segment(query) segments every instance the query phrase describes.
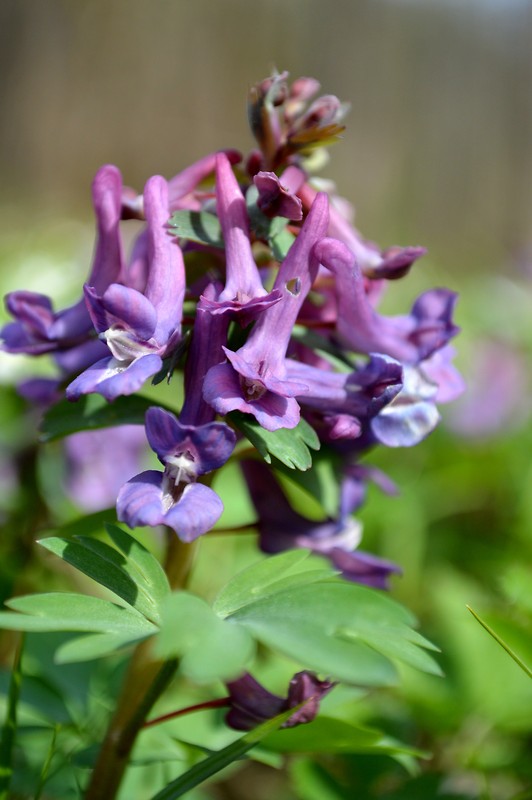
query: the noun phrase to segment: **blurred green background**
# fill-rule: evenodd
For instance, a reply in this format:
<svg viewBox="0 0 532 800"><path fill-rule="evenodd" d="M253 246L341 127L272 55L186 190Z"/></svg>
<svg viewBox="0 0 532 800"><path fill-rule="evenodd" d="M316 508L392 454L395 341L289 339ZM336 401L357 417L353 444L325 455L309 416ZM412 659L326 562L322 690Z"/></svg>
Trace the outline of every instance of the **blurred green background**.
<svg viewBox="0 0 532 800"><path fill-rule="evenodd" d="M329 0L108 0L2 0L0 7L0 221L0 289L28 288L52 294L58 306L77 296L90 262L94 235L89 184L98 166L109 161L120 166L126 183L140 190L150 174L172 175L206 153L224 146L250 150L245 98L250 85L269 74L272 67L318 78L324 91L351 103L346 132L323 172L356 207L358 228L381 245L424 245L430 250L405 281L391 287L384 309L402 314L419 291L442 284L460 292L458 362L469 386L463 400L443 409L443 426L415 450L376 452L370 460L387 470L401 488L400 498L387 498L373 490L361 515L365 526L364 548L399 561L405 573L393 593L419 615L423 632L441 647L445 680L406 675L399 691L372 694L357 705L356 719L379 724L398 738L433 754L422 762L422 774L410 776L399 764L363 755L292 761L290 782L255 764L198 797L327 800L356 797L425 800L438 797L502 800L532 798L532 693L529 679L467 612L466 603L477 609L530 666L532 662L532 522L530 398L532 225L532 2L512 0ZM31 548L42 517L43 467L35 469L35 423L9 386L37 369L34 361L0 354L0 379L6 386L0 406L0 499L2 595L38 586L46 569ZM205 541L197 580L208 574L208 562L236 544ZM76 512L69 506L58 514L60 523ZM4 644L1 654L9 664L9 646ZM236 563L226 558L227 578Z"/></svg>

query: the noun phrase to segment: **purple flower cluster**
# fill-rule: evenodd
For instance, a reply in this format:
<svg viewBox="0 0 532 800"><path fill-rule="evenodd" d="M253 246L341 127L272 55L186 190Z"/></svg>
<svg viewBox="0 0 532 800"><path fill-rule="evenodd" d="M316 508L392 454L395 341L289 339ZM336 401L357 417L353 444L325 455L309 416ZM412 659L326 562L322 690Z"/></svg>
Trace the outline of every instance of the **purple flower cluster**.
<svg viewBox="0 0 532 800"><path fill-rule="evenodd" d="M289 85L285 72L258 83L249 94L249 120L259 147L244 159L233 150L211 153L167 181L161 175L149 178L141 195L124 185L118 168L107 165L98 170L91 188L97 229L94 257L81 298L71 307L56 312L49 297L26 291L12 292L5 301L13 320L1 331L5 351L32 355L51 354L57 366L57 381L47 390L49 399L63 391L71 402L95 392L109 401L138 392L148 380L165 375L183 378L184 399L178 416L154 405L145 418L146 438L164 468L134 475L118 492L117 515L131 527L167 525L186 543L211 530L223 511L222 500L209 485L212 474L228 461L240 436L230 412L248 414L268 433L295 428L304 417L338 462L341 487L338 515L316 524L293 511L271 467L246 453L241 466L257 513L260 548L271 553L302 545L327 556L344 578L384 589L398 567L358 549L362 530L352 515L363 500L368 479L390 488L383 476L359 464L360 457L377 444L395 447L416 445L440 420L435 402L452 400L462 389L461 379L451 363L453 351L448 343L458 330L453 321L454 292L440 288L422 293L406 315L386 317L375 309L389 282L404 276L425 251L423 247L381 248L363 238L351 223L348 203L332 194L317 190L310 168L309 154L335 140L342 131L346 106L331 94L313 99L320 85L304 77ZM128 258L124 254L122 227L132 219L144 222ZM201 233L206 223L219 230L219 241ZM181 236L178 223L170 223L174 214L190 223Z"/></svg>

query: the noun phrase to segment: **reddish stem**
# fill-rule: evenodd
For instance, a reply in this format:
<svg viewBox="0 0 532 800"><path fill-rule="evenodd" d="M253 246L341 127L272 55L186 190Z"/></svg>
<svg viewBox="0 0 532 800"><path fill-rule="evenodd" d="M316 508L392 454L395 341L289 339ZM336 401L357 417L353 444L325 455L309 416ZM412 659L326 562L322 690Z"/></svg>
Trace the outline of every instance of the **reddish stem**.
<svg viewBox="0 0 532 800"><path fill-rule="evenodd" d="M218 708L222 707L226 707L230 705L230 698L227 697L204 702L171 712L148 721L144 723L143 727L146 728L186 714L201 710Z"/></svg>

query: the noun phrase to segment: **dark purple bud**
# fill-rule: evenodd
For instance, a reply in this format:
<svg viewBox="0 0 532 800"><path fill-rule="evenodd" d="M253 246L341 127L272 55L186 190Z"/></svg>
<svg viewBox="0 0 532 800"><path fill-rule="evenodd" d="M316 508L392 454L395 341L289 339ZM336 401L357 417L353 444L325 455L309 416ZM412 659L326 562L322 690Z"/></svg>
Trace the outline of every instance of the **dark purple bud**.
<svg viewBox="0 0 532 800"><path fill-rule="evenodd" d="M230 709L226 716L226 721L229 726L237 730L249 730L287 710L304 703L281 727L287 728L311 722L318 714L320 701L336 684L330 681L318 679L314 673L306 671L295 674L289 684L287 697L283 698L269 692L248 673L236 680L226 684L229 691Z"/></svg>
<svg viewBox="0 0 532 800"><path fill-rule="evenodd" d="M267 216L271 218L279 216L291 220L298 221L302 219L302 204L300 199L289 191L280 181L275 173L260 171L253 179L259 193L257 204L260 210Z"/></svg>

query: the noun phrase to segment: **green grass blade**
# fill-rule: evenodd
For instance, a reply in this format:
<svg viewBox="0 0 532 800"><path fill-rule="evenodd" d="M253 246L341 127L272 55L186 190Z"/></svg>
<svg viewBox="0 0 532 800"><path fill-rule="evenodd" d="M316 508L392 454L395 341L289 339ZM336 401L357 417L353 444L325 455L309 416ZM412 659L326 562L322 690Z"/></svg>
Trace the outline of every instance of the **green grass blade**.
<svg viewBox="0 0 532 800"><path fill-rule="evenodd" d="M170 783L154 796L151 800L174 800L181 797L186 793L242 756L265 737L279 728L301 705L288 710L257 727L223 749L215 752Z"/></svg>
<svg viewBox="0 0 532 800"><path fill-rule="evenodd" d="M24 637L20 637L19 643L17 648L10 682L6 718L2 730L0 742L0 800L8 800L9 794L9 788L13 772L12 760L17 724L17 710L20 693L20 687L22 678L21 665L24 642Z"/></svg>
<svg viewBox="0 0 532 800"><path fill-rule="evenodd" d="M485 621L481 619L477 613L468 605L466 607L475 618L482 626L508 654L527 675L528 677L532 678L532 671L509 646Z"/></svg>

